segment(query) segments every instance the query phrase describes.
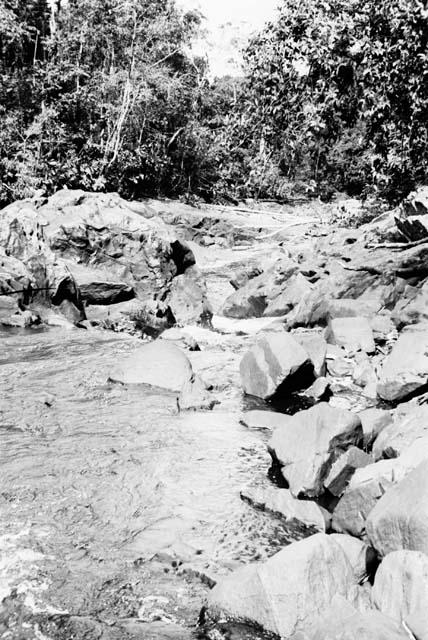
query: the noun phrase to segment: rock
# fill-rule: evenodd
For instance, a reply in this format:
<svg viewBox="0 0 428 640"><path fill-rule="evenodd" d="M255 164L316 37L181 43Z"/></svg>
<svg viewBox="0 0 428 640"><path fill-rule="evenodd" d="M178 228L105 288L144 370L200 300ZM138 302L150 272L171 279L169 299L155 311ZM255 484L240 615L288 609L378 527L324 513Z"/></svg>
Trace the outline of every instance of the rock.
<svg viewBox="0 0 428 640"><path fill-rule="evenodd" d="M376 344L377 343L381 344L387 342L390 336L395 334L395 326L391 316L390 312L383 311L382 315L378 315L373 317L369 319L369 323L371 327Z"/></svg>
<svg viewBox="0 0 428 640"><path fill-rule="evenodd" d="M322 403L291 417L284 424L275 431L269 443L268 447L273 459L274 465L278 466L292 493L296 497L302 496L315 497L323 493L323 484L330 471L333 464L340 454L350 446L357 444L362 438L361 422L357 416L347 411L332 408L326 403Z"/></svg>
<svg viewBox="0 0 428 640"><path fill-rule="evenodd" d="M282 519L293 528L298 527L305 529L306 528L317 531L325 532L325 520L322 512L320 508L315 502L295 499L289 490L272 486L250 486L241 491L241 498L256 508L269 512Z"/></svg>
<svg viewBox="0 0 428 640"><path fill-rule="evenodd" d="M291 544L262 564L254 564L240 568L219 582L210 593L208 599L208 610L213 619L226 619L259 626L264 630L285 638L289 638L308 627L330 604L334 596L338 594L345 598L351 593L353 584L353 573L352 568L340 545L325 534L319 533L299 542Z"/></svg>
<svg viewBox="0 0 428 640"><path fill-rule="evenodd" d="M170 286L170 290L168 300L168 304L176 322L182 325L190 324L197 319L205 323L210 322L212 315L212 310L207 299L207 293L205 281L196 267L194 266L187 269L185 273L179 275L174 278Z"/></svg>
<svg viewBox="0 0 428 640"><path fill-rule="evenodd" d="M341 546L353 569L355 583L362 584L372 576L377 565L375 552L367 543L348 535L338 534L331 534L331 537Z"/></svg>
<svg viewBox="0 0 428 640"><path fill-rule="evenodd" d="M385 460L356 470L350 481L348 486L333 512L332 527L334 531L346 533L359 537L364 534L367 518L379 499L384 495L385 491L396 482L397 475L401 479L400 471L397 471L396 461L390 460Z"/></svg>
<svg viewBox="0 0 428 640"><path fill-rule="evenodd" d="M181 411L200 410L212 410L214 406L218 403L213 397L211 393L207 390L206 386L200 377L193 375L191 379L186 381L182 387L178 401L178 405Z"/></svg>
<svg viewBox="0 0 428 640"><path fill-rule="evenodd" d="M354 370L354 366L353 362L349 359L343 358L337 358L335 359L327 360L327 370L331 377L342 377L351 376Z"/></svg>
<svg viewBox="0 0 428 640"><path fill-rule="evenodd" d="M0 254L8 254L7 260L0 255L0 286L19 291L19 282L23 285L24 296L31 298L25 304L34 303L59 306L65 300L69 320L76 314L70 312L69 303L82 313L80 321L85 319L81 300L93 304L114 304L136 297L144 306L156 302L157 308L154 314L146 316L159 320L161 314L173 322L173 312L179 320L197 322L210 314L206 301L206 286L195 266L195 258L188 246L177 238L159 217L148 214L148 207L141 203L128 203L117 195L63 190L39 205L29 201L16 202L2 210L0 218Z"/></svg>
<svg viewBox="0 0 428 640"><path fill-rule="evenodd" d="M257 342L244 356L240 365L241 380L243 389L246 394L269 400L276 394L285 394L303 386L314 369L307 353L292 336L285 332L264 335L258 338Z"/></svg>
<svg viewBox="0 0 428 640"><path fill-rule="evenodd" d="M230 278L230 283L235 290L237 290L245 286L248 282L250 280L262 274L263 270L258 266L254 265L250 265L249 267L245 267L234 273L231 279Z"/></svg>
<svg viewBox="0 0 428 640"><path fill-rule="evenodd" d="M392 423L385 427L378 436L373 445L373 453L376 459L397 457L411 445L416 439L428 436L428 405L423 405L419 406L412 403L408 403L403 410L397 410Z"/></svg>
<svg viewBox="0 0 428 640"><path fill-rule="evenodd" d="M410 615L406 618L405 623L408 628L411 632L416 640L428 640L428 611L425 605L425 607Z"/></svg>
<svg viewBox="0 0 428 640"><path fill-rule="evenodd" d="M177 346L181 346L191 351L200 351L200 348L195 338L188 333L180 329L174 327L166 330L160 335L160 339L169 341L173 343Z"/></svg>
<svg viewBox="0 0 428 640"><path fill-rule="evenodd" d="M352 375L353 381L359 386L364 388L371 383L374 383L375 393L376 398L376 394L377 384L378 380L373 366L371 362L368 357L364 354L365 357L356 358L356 363L353 370ZM361 356L363 355L363 354L356 354Z"/></svg>
<svg viewBox="0 0 428 640"><path fill-rule="evenodd" d="M420 611L428 612L428 557L423 553L416 551L400 550L389 554L384 558L376 573L372 594L373 603L382 613L401 622Z"/></svg>
<svg viewBox="0 0 428 640"><path fill-rule="evenodd" d="M251 429L262 430L273 430L283 425L289 418L283 414L270 411L254 410L243 413L240 420L241 424Z"/></svg>
<svg viewBox="0 0 428 640"><path fill-rule="evenodd" d="M3 319L8 319L12 315L16 314L20 312L20 308L18 302L16 298L11 296L0 295L0 324Z"/></svg>
<svg viewBox="0 0 428 640"><path fill-rule="evenodd" d="M325 377L321 377L316 379L314 383L306 390L304 395L317 401L324 399L329 395L330 391L330 383Z"/></svg>
<svg viewBox="0 0 428 640"><path fill-rule="evenodd" d="M399 300L395 306L392 313L392 319L398 329L400 329L405 326L428 322L428 279L419 287L411 289L413 290L407 296Z"/></svg>
<svg viewBox="0 0 428 640"><path fill-rule="evenodd" d="M423 552L428 555L428 460L424 460L402 480L395 486L389 489L376 505L370 513L366 523L367 534L372 545L382 557L394 551L404 549Z"/></svg>
<svg viewBox="0 0 428 640"><path fill-rule="evenodd" d="M324 481L324 487L337 497L342 496L350 480L357 469L365 467L373 463L373 458L357 447L352 446L337 459L333 464L328 475Z"/></svg>
<svg viewBox="0 0 428 640"><path fill-rule="evenodd" d="M393 419L391 411L374 408L370 408L363 411L358 414L361 421L363 432L363 446L366 448L370 447L382 431L391 424Z"/></svg>
<svg viewBox="0 0 428 640"><path fill-rule="evenodd" d="M314 368L314 373L317 378L325 375L326 371L326 364L327 344L323 336L318 333L309 332L307 333L299 333L293 334L294 339L305 349L309 356Z"/></svg>
<svg viewBox="0 0 428 640"><path fill-rule="evenodd" d="M183 352L174 345L162 340L156 340L137 349L117 365L116 369L111 373L109 379L114 382L118 382L126 385L133 384L144 384L179 392L187 382L192 381L193 375L192 366Z"/></svg>
<svg viewBox="0 0 428 640"><path fill-rule="evenodd" d="M227 317L241 319L255 317L262 317L270 301L273 300L280 295L284 288L284 283L296 273L298 269L298 265L288 257L282 257L260 275L251 279L242 287L229 296L225 302L222 309L221 314Z"/></svg>
<svg viewBox="0 0 428 640"><path fill-rule="evenodd" d="M361 350L367 353L375 353L375 346L373 333L367 318L359 317L354 317L350 318L335 318L331 320L326 331L326 337L327 341L345 348L349 351L357 351Z"/></svg>
<svg viewBox="0 0 428 640"><path fill-rule="evenodd" d="M402 333L382 366L377 390L380 397L388 401L397 401L405 399L406 397L424 387L428 381L428 326L422 324L411 326Z"/></svg>
<svg viewBox="0 0 428 640"><path fill-rule="evenodd" d="M342 597L336 596L333 600L331 607L321 615L317 621L311 624L307 630L292 637L291 640L409 640L409 636L401 625L394 620L385 616L377 611L370 611L360 612Z"/></svg>
<svg viewBox="0 0 428 640"><path fill-rule="evenodd" d="M270 300L263 314L266 317L285 316L299 303L303 296L312 290L312 286L302 274L298 273L288 280L283 291L276 297Z"/></svg>
<svg viewBox="0 0 428 640"><path fill-rule="evenodd" d="M376 316L382 307L378 299L367 299L361 298L357 299L345 298L338 299L330 300L328 306L328 315L330 319L358 317L371 318Z"/></svg>
<svg viewBox="0 0 428 640"><path fill-rule="evenodd" d="M329 302L334 296L332 291L330 282L322 281L311 291L306 293L292 311L287 317L287 325L289 329L300 327L309 327L320 324L325 324L328 314Z"/></svg>
<svg viewBox="0 0 428 640"><path fill-rule="evenodd" d="M136 296L132 286L124 282L116 281L112 281L108 274L100 270L93 269L83 265L70 263L69 269L80 291L81 297L87 304L94 305L108 305L122 302L133 299Z"/></svg>

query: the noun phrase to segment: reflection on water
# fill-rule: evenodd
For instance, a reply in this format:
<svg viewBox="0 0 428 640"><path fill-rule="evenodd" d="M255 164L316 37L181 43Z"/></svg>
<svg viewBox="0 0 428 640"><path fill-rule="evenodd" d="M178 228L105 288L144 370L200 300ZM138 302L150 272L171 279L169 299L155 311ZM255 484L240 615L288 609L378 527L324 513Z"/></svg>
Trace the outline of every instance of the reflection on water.
<svg viewBox="0 0 428 640"><path fill-rule="evenodd" d="M7 332L0 335L0 457L1 479L0 559L9 558L1 567L0 596L17 590L0 617L0 623L20 617L12 611L23 598L27 607L43 613L41 624L47 637L124 637L124 620L147 624L162 621L166 624L194 625L207 587L196 576L210 577L233 568L238 563L264 557L293 538L293 534L239 500L239 490L254 478L264 476L269 465L262 434L250 432L239 424L239 406L209 413L177 414L175 395L139 387L131 388L107 384L108 372L119 356L137 346L133 339L106 333L56 330L42 333ZM18 637L19 624L9 637Z"/></svg>

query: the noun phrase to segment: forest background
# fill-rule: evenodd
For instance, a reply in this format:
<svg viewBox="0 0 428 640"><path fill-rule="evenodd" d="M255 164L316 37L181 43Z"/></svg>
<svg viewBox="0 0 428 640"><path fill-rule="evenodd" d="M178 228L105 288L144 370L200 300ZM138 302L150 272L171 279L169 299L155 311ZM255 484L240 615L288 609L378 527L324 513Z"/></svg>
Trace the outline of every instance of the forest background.
<svg viewBox="0 0 428 640"><path fill-rule="evenodd" d="M280 0L276 18L254 36L245 51L242 77L212 78L206 59L192 55L192 43L200 34L203 19L197 11L182 11L170 0L54 0L0 0L0 207L16 199L50 193L62 187L118 192L126 198L179 197L191 202L235 202L249 198L289 201L302 194L327 198L336 191L395 202L426 181L428 157L428 3L411 0Z"/></svg>

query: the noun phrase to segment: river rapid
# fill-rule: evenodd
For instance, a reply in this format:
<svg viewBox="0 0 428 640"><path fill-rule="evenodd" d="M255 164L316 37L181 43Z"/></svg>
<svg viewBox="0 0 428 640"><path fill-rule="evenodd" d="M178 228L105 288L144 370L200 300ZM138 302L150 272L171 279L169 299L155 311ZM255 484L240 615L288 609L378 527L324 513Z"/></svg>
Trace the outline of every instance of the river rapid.
<svg viewBox="0 0 428 640"><path fill-rule="evenodd" d="M265 481L270 459L265 447L268 434L248 430L239 423L244 401L239 386L239 359L267 319L240 323L214 317L214 331L193 327L192 332L202 351L189 353L194 369L213 385L219 403L212 412L178 412L176 395L150 388L128 388L108 382L109 373L119 358L142 343L135 338L115 333L77 329L13 330L0 332L0 601L0 637L13 640L70 638L81 639L174 638L221 637L197 625L206 594L215 579L242 563L267 557L303 534L288 530L281 522L253 509L240 499L240 490L253 480ZM242 247L235 251L193 247L198 259L202 259L212 297L219 302L229 293L228 278L232 262L246 263ZM256 632L226 628L224 638L259 638ZM263 242L247 248L249 260L257 252L269 252L270 244ZM276 219L266 231L276 231L283 224Z"/></svg>

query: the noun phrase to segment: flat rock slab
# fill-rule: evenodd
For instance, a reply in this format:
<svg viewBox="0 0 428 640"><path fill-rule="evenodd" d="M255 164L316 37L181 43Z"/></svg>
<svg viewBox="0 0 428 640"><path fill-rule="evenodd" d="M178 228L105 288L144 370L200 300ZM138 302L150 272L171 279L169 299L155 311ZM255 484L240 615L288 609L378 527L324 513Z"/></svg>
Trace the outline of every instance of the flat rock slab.
<svg viewBox="0 0 428 640"><path fill-rule="evenodd" d="M377 388L378 395L383 399L389 401L403 400L411 394L416 392L427 384L428 380L428 324L419 324L407 328L400 336L382 367Z"/></svg>
<svg viewBox="0 0 428 640"><path fill-rule="evenodd" d="M349 446L357 444L362 438L362 429L360 420L358 416L347 411L333 408L326 403L321 403L313 407L290 417L288 421L274 432L268 446L275 465L279 465L282 474L294 496L316 497L324 491L323 484L334 462L342 451L346 450Z"/></svg>
<svg viewBox="0 0 428 640"><path fill-rule="evenodd" d="M174 345L162 340L157 340L141 347L117 365L117 367L109 376L110 380L127 385L144 384L177 392L181 390L185 384L192 380L193 373L191 363L183 352Z"/></svg>
<svg viewBox="0 0 428 640"><path fill-rule="evenodd" d="M256 508L269 512L275 516L279 517L292 526L303 527L318 531L325 532L325 520L322 512L320 508L315 502L304 500L298 500L294 498L289 490L272 486L249 486L241 491L241 498Z"/></svg>
<svg viewBox="0 0 428 640"><path fill-rule="evenodd" d="M367 318L361 317L352 317L350 318L335 318L330 321L326 331L326 338L328 342L345 348L350 351L363 351L367 353L374 353L376 349L372 330Z"/></svg>
<svg viewBox="0 0 428 640"><path fill-rule="evenodd" d="M289 420L290 416L272 411L254 410L243 413L240 419L241 424L250 429L261 430L267 430L272 431L281 426Z"/></svg>

